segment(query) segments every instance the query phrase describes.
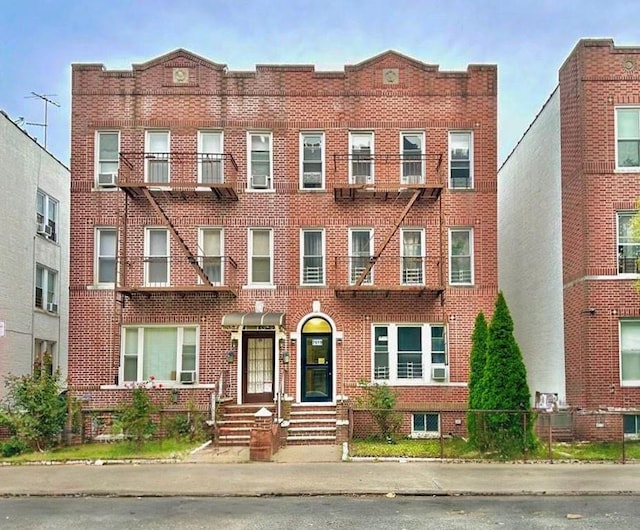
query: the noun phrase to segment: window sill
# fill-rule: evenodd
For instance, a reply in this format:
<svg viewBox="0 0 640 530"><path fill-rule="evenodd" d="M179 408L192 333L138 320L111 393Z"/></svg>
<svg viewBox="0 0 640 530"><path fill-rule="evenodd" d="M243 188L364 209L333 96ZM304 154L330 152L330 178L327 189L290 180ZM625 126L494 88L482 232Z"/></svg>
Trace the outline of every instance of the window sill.
<svg viewBox="0 0 640 530"><path fill-rule="evenodd" d="M472 283L450 283L449 286L452 287L472 287L476 284Z"/></svg>
<svg viewBox="0 0 640 530"><path fill-rule="evenodd" d="M387 385L393 387L414 387L418 386L429 387L453 386L460 387L466 387L468 383L464 383L425 379L389 380L374 380L368 384L377 385Z"/></svg>
<svg viewBox="0 0 640 530"><path fill-rule="evenodd" d="M615 168L614 171L615 174L623 174L636 173L640 173L640 167L632 167L628 168Z"/></svg>
<svg viewBox="0 0 640 530"><path fill-rule="evenodd" d="M302 288L325 288L328 286L324 283L312 284L307 284L301 283L300 286Z"/></svg>
<svg viewBox="0 0 640 530"><path fill-rule="evenodd" d="M260 188L255 188L247 187L244 192L251 193L259 193L257 194L266 193L271 193L275 194L276 192L275 188L268 188L264 189Z"/></svg>
<svg viewBox="0 0 640 530"><path fill-rule="evenodd" d="M276 289L276 285L272 284L252 284L248 285L243 285L242 288L244 290L254 290L261 289L274 290Z"/></svg>
<svg viewBox="0 0 640 530"><path fill-rule="evenodd" d="M182 384L172 381L167 382L156 382L156 385L162 385L162 388L147 388L150 390L177 389L181 389L185 390L190 389L213 389L217 388L217 384L203 384L199 383L191 384ZM100 385L100 390L132 390L134 387L122 385ZM132 385L137 384L132 382Z"/></svg>
<svg viewBox="0 0 640 530"><path fill-rule="evenodd" d="M115 284L111 283L112 284L95 284L87 285L87 290L111 290L115 289Z"/></svg>
<svg viewBox="0 0 640 530"><path fill-rule="evenodd" d="M326 193L328 190L324 187L320 188L299 188L298 192L305 193Z"/></svg>

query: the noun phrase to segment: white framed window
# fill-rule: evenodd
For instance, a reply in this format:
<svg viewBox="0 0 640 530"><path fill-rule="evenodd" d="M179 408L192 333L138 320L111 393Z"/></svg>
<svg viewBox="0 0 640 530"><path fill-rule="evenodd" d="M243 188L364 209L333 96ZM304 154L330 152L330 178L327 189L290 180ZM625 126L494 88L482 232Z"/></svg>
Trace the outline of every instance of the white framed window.
<svg viewBox="0 0 640 530"><path fill-rule="evenodd" d="M35 290L35 297L34 304L36 308L52 313L58 313L58 296L57 298L58 288L57 283L58 273L37 263L36 267Z"/></svg>
<svg viewBox="0 0 640 530"><path fill-rule="evenodd" d="M224 275L223 244L224 246L223 231L221 228L207 228L199 228L199 260L200 264L211 284L216 285L224 285ZM198 280L202 283L201 279Z"/></svg>
<svg viewBox="0 0 640 530"><path fill-rule="evenodd" d="M273 174L272 170L273 164L272 132L248 132L248 152L247 156L248 162L248 189L255 190L273 190Z"/></svg>
<svg viewBox="0 0 640 530"><path fill-rule="evenodd" d="M355 285L368 266L373 256L373 229L349 229L349 285ZM371 268L361 284L365 285L369 285L373 284L373 268Z"/></svg>
<svg viewBox="0 0 640 530"><path fill-rule="evenodd" d="M95 143L96 177L96 185L101 188L114 188L116 184L119 166L119 155L120 135L119 131L96 131Z"/></svg>
<svg viewBox="0 0 640 530"><path fill-rule="evenodd" d="M192 383L197 381L199 340L199 330L197 326L145 326L141 327L125 326L122 330L120 381L124 383L148 381L153 377L156 382L167 384L185 382Z"/></svg>
<svg viewBox="0 0 640 530"><path fill-rule="evenodd" d="M471 132L467 131L453 131L449 133L449 186L453 189L468 189L473 188L473 137Z"/></svg>
<svg viewBox="0 0 640 530"><path fill-rule="evenodd" d="M425 169L423 161L424 147L424 133L420 132L400 132L401 154L401 184L420 184L424 183L424 173Z"/></svg>
<svg viewBox="0 0 640 530"><path fill-rule="evenodd" d="M198 131L198 183L211 184L220 184L224 183L223 148L223 134L219 131Z"/></svg>
<svg viewBox="0 0 640 530"><path fill-rule="evenodd" d="M116 227L98 227L95 231L94 271L95 275L95 284L99 286L114 287L116 280L117 233Z"/></svg>
<svg viewBox="0 0 640 530"><path fill-rule="evenodd" d="M640 245L633 236L632 229L632 221L637 212L617 212L617 240L618 274L638 274L640 271L639 265L640 255Z"/></svg>
<svg viewBox="0 0 640 530"><path fill-rule="evenodd" d="M36 212L37 234L41 235L54 242L58 241L58 218L59 202L55 199L39 189L37 195Z"/></svg>
<svg viewBox="0 0 640 530"><path fill-rule="evenodd" d="M629 107L615 108L616 152L616 169L625 171L636 171L640 170L640 108Z"/></svg>
<svg viewBox="0 0 640 530"><path fill-rule="evenodd" d="M301 189L324 189L324 133L320 132L300 132L300 163L301 181L300 185Z"/></svg>
<svg viewBox="0 0 640 530"><path fill-rule="evenodd" d="M411 438L423 438L438 437L440 433L440 415L436 413L419 412L421 413L412 413L412 425Z"/></svg>
<svg viewBox="0 0 640 530"><path fill-rule="evenodd" d="M620 364L621 382L622 386L640 386L640 320L620 320L619 326L620 346Z"/></svg>
<svg viewBox="0 0 640 530"><path fill-rule="evenodd" d="M301 229L301 285L324 285L325 281L325 257L324 248L325 246L324 229Z"/></svg>
<svg viewBox="0 0 640 530"><path fill-rule="evenodd" d="M424 242L424 230L420 229L401 229L401 238L402 242L401 249L401 285L420 285L424 284L424 251L425 247Z"/></svg>
<svg viewBox="0 0 640 530"><path fill-rule="evenodd" d="M169 236L168 230L164 228L146 228L145 233L145 255L144 259L145 269L145 286L158 287L165 287L170 285L170 259Z"/></svg>
<svg viewBox="0 0 640 530"><path fill-rule="evenodd" d="M410 323L377 323L372 326L372 353L373 381L382 383L407 385L440 382L446 381L447 377L445 329L443 324Z"/></svg>
<svg viewBox="0 0 640 530"><path fill-rule="evenodd" d="M271 229L249 229L249 284L253 286L273 286L273 235Z"/></svg>
<svg viewBox="0 0 640 530"><path fill-rule="evenodd" d="M623 419L623 430L625 438L640 439L640 415L636 414L624 414Z"/></svg>
<svg viewBox="0 0 640 530"><path fill-rule="evenodd" d="M349 132L350 157L349 178L349 184L374 184L374 132Z"/></svg>
<svg viewBox="0 0 640 530"><path fill-rule="evenodd" d="M50 376L54 376L54 367L56 363L55 358L57 346L56 342L37 338L34 341L33 363L32 364L34 373L42 374L46 374Z"/></svg>
<svg viewBox="0 0 640 530"><path fill-rule="evenodd" d="M147 130L145 134L145 182L154 183L168 183L170 180L170 131L151 131Z"/></svg>
<svg viewBox="0 0 640 530"><path fill-rule="evenodd" d="M474 283L473 270L473 230L470 228L451 228L449 231L449 283L453 285L461 284L466 285L470 285Z"/></svg>

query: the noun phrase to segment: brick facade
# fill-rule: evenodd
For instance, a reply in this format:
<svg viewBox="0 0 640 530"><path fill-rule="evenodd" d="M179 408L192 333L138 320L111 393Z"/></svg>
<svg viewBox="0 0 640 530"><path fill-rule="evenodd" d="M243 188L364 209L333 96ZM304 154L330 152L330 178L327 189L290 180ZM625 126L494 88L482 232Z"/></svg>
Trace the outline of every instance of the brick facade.
<svg viewBox="0 0 640 530"><path fill-rule="evenodd" d="M640 187L637 170L629 172L616 169L616 107L640 105L640 48L615 47L610 40L582 40L576 47L560 69L559 80L561 107L563 274L564 282L565 346L567 373L567 400L570 405L588 411L613 409L637 410L640 405L640 388L622 385L619 337L620 319L640 317L640 296L635 285L637 278L619 273L616 213L635 210ZM591 421L585 421L581 427L590 438L602 437Z"/></svg>
<svg viewBox="0 0 640 530"><path fill-rule="evenodd" d="M317 315L333 325L330 340L332 352L330 403L358 395L358 381L372 379L372 323L445 325L448 374L446 380L431 380L431 372L398 386L402 403L433 407L465 404L471 331L476 314L482 309L490 318L497 292L496 196L496 159L497 67L490 65L470 65L465 72L448 72L390 51L338 72L316 72L313 66L259 65L254 72L235 72L182 49L124 71L111 71L98 64L75 64L72 71L71 240L69 382L88 408L112 405L124 396L122 326L197 326L197 382L192 386L169 380L163 384L179 388L181 403L195 396L204 404L223 373L229 373L224 393L241 403L246 357L244 335L258 331L272 333L274 361L271 393L279 384L284 393L302 402L303 323ZM117 228L119 275L133 285L143 285L145 227L166 227L156 203L195 257L198 253L198 228L214 227L223 229L226 289L198 289L198 275L175 237L170 236L171 290L96 288L96 227ZM209 190L194 193L198 130L222 132L225 182L232 184L222 199ZM123 180L143 182L145 153L145 130L170 131L171 179L165 190L152 190L148 201L142 186L126 189ZM391 239L375 264L372 288L358 290L348 286L349 228L372 228L374 254L391 234ZM401 132L424 134L423 154L428 188L401 219L416 190L400 187ZM451 227L473 228L473 284L458 286L449 284L448 231ZM425 288L400 288L401 229L424 230ZM370 190L349 188L350 133L354 131L373 132L375 183ZM304 228L324 229L325 284L301 287L300 231ZM449 189L449 131L471 132L473 185L470 189ZM250 190L248 132L271 134L273 191ZM272 286L248 286L250 229L263 228L272 230ZM301 190L300 131L322 132L324 189ZM119 132L118 188L98 189L96 134L100 131ZM268 314L284 313L284 326L222 328L223 316L235 313L254 313L260 301ZM175 191L185 183L185 193Z"/></svg>

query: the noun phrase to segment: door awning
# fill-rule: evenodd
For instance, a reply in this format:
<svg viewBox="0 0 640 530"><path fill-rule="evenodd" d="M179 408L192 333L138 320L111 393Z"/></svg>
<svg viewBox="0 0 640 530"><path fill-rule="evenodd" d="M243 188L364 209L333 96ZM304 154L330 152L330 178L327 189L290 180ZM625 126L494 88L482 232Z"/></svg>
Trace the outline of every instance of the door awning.
<svg viewBox="0 0 640 530"><path fill-rule="evenodd" d="M286 322L285 313L275 312L234 312L223 315L221 327L226 328L253 327L284 327Z"/></svg>

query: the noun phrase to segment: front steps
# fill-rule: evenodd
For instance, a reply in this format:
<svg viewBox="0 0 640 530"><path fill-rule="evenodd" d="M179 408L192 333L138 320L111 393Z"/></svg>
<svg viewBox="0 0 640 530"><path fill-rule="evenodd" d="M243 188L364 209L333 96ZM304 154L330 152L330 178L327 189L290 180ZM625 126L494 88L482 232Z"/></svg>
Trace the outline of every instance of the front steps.
<svg viewBox="0 0 640 530"><path fill-rule="evenodd" d="M336 412L336 406L313 406L301 404L292 404L287 440L287 445L333 445L337 443Z"/></svg>
<svg viewBox="0 0 640 530"><path fill-rule="evenodd" d="M305 404L292 404L287 431L287 445L333 445L337 443L336 430L336 407L332 405L324 406L312 406ZM221 446L249 446L250 442L251 430L255 423L255 413L263 407L268 409L275 417L276 409L273 403L261 404L225 405L220 407L220 418L217 424L216 445Z"/></svg>

